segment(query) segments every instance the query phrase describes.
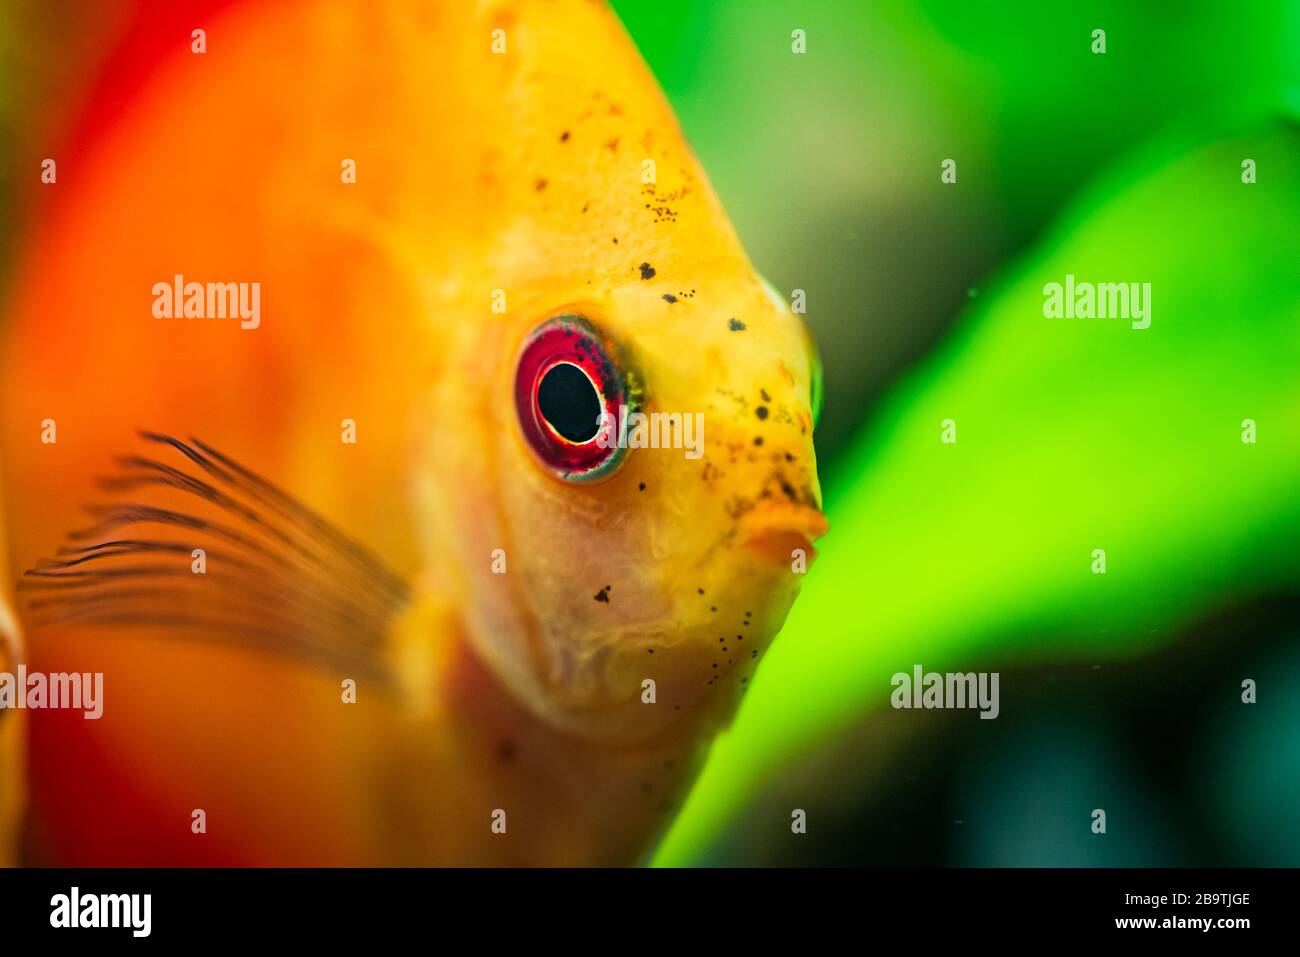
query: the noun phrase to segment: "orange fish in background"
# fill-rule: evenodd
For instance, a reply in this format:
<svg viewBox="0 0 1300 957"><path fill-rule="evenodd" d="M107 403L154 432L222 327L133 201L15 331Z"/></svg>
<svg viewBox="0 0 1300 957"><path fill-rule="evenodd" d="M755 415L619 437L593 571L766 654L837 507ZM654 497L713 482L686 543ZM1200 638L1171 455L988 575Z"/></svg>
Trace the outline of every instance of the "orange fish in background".
<svg viewBox="0 0 1300 957"><path fill-rule="evenodd" d="M94 100L54 184L43 186L4 313L1 452L11 567L18 572L29 671L105 673L102 719L71 710L30 710L29 862L70 864L632 864L672 817L711 737L726 721L798 592L800 558L824 530L812 441L812 348L804 327L756 276L654 81L612 11L589 0L372 4L342 1L216 6L197 22L162 3L142 6L110 67L118 85ZM631 412L658 414L655 436L683 447L621 447L617 437Z"/></svg>
<svg viewBox="0 0 1300 957"><path fill-rule="evenodd" d="M16 861L20 819L24 799L23 742L24 729L20 720L21 712L0 709L0 867L13 865ZM0 594L0 674L14 674L17 662L23 657L16 620L4 594ZM9 581L3 554L0 554L0 580ZM3 514L0 514L0 541L4 540Z"/></svg>

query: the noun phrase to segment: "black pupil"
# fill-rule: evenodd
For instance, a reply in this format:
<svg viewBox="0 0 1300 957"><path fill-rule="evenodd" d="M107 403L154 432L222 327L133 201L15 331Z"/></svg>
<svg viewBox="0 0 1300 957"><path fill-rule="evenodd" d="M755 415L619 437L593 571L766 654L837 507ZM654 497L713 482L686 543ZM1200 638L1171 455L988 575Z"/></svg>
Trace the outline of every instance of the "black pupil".
<svg viewBox="0 0 1300 957"><path fill-rule="evenodd" d="M555 431L571 442L584 443L594 438L598 432L601 403L598 393L584 372L572 364L560 363L547 372L538 387L538 405L542 415Z"/></svg>

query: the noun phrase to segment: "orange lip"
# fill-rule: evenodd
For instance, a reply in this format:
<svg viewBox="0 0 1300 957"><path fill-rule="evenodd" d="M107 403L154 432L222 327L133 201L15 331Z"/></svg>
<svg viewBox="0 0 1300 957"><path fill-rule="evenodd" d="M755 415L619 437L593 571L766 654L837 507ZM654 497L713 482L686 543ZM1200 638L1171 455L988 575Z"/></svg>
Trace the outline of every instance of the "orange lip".
<svg viewBox="0 0 1300 957"><path fill-rule="evenodd" d="M823 513L816 509L804 506L778 506L773 508L751 511L741 518L739 525L740 540L748 547L759 554L778 562L788 563L796 549L803 551L810 565L817 553L812 544L828 531L828 523Z"/></svg>

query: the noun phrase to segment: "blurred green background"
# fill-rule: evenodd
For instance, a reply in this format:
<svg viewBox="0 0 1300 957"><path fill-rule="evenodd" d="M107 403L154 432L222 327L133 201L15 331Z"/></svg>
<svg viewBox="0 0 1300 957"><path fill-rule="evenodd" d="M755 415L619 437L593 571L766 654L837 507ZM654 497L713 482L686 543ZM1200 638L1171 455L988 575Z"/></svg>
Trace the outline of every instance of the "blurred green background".
<svg viewBox="0 0 1300 957"><path fill-rule="evenodd" d="M662 864L1300 864L1300 289L1300 6L1293 2L1019 4L616 0L614 4L663 86L758 268L784 293L803 288L826 370L826 403L817 441L832 531L788 624L654 860ZM918 663L928 670L999 671L1003 714L992 722L968 712L891 710L889 677ZM1042 286L1070 273L1086 282L1152 282L1152 327L1134 331L1125 320L1044 319ZM791 834L793 808L807 811L808 834ZM1259 683L1258 704L1241 703L1243 679ZM1091 833L1092 809L1107 810L1107 834ZM1107 574L1092 574L1092 549L1107 550ZM957 160L957 183L940 182L942 160ZM956 421L957 443L940 442L942 420ZM1242 443L1245 418L1256 420L1258 442ZM1242 160L1255 160L1257 183L1242 182ZM806 53L791 52L793 30L805 33ZM1093 53L1093 30L1105 30L1106 52Z"/></svg>

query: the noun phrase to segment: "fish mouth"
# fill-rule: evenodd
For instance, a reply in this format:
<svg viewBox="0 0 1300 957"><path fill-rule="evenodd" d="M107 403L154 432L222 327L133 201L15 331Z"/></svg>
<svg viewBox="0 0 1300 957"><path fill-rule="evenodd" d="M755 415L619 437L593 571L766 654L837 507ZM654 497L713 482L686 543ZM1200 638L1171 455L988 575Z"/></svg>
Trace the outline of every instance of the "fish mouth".
<svg viewBox="0 0 1300 957"><path fill-rule="evenodd" d="M741 518L738 527L739 539L746 548L765 559L787 565L796 558L795 551L801 551L810 566L817 553L813 543L828 531L829 525L823 512L808 506L778 506L773 508L749 512Z"/></svg>

